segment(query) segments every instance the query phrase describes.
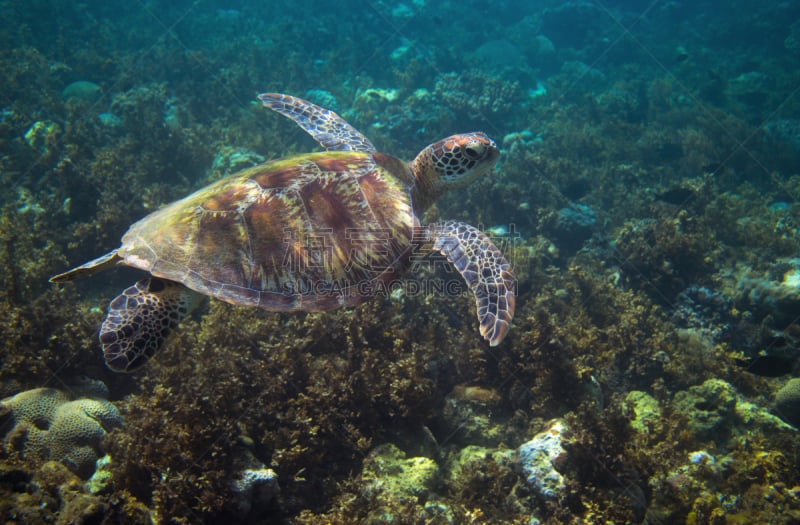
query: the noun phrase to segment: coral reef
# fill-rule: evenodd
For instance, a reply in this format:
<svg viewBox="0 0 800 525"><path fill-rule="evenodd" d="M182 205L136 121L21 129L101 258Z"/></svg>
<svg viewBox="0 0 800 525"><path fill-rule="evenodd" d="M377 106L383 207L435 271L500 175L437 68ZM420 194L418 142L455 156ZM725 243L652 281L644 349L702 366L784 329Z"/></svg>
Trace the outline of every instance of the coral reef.
<svg viewBox="0 0 800 525"><path fill-rule="evenodd" d="M736 281L736 297L751 310L757 313L765 313L775 316L778 326L784 326L792 322L800 312L800 259L792 258L780 258L760 271L756 269L744 267L739 268L735 275Z"/></svg>
<svg viewBox="0 0 800 525"><path fill-rule="evenodd" d="M249 167L263 163L265 160L263 156L252 151L242 148L234 148L226 146L215 156L209 174L208 181L215 181L235 173Z"/></svg>
<svg viewBox="0 0 800 525"><path fill-rule="evenodd" d="M61 462L49 461L30 472L22 466L5 463L0 473L0 516L7 521L16 521L33 524L55 523L61 525L80 523L95 523L107 520L114 522L146 525L153 522L153 517L146 507L123 495L113 502L102 496L89 493L85 490L82 481Z"/></svg>
<svg viewBox="0 0 800 525"><path fill-rule="evenodd" d="M632 429L637 432L644 434L653 434L658 432L661 425L662 411L657 400L647 393L635 390L627 393L625 397L625 401L633 412L633 417L630 422Z"/></svg>
<svg viewBox="0 0 800 525"><path fill-rule="evenodd" d="M154 1L142 4L49 1L1 8L0 183L0 398L48 385L72 385L80 373L103 381L109 388L39 396L48 415L7 434L0 452L0 516L3 522L48 523L639 523L794 523L800 521L800 503L796 403L800 302L800 157L798 84L800 28L796 4L733 1L721 11L701 2L519 3L433 2L309 3L286 9L246 0L232 5ZM125 269L77 286L51 286L46 280L59 270L113 248L131 222L240 166L316 147L287 123L265 118L253 95L261 90L305 95L341 112L383 150L408 161L426 144L452 133L482 129L503 145L501 162L488 178L437 203L425 220L447 217L484 225L505 241L518 275L517 317L504 345L491 349L475 338L474 305L469 297L397 293L347 311L279 315L214 303L190 317L149 369L128 377L104 369L96 337L106 303L137 276ZM567 426L550 480L561 475L556 498L545 497L514 460L514 451L555 419ZM54 430L72 433L75 422L92 426L92 458L107 452L87 482L49 452L25 453ZM102 425L85 412L56 424L55 413L82 396L113 400L126 422L102 439ZM424 271L408 277L416 285L443 275ZM14 426L13 408L3 403L0 422Z"/></svg>
<svg viewBox="0 0 800 525"><path fill-rule="evenodd" d="M686 415L688 431L692 433L702 440L719 440L731 432L729 428L733 423L732 419L735 415L736 397L734 388L726 382L715 379L709 379L701 385L691 387L687 390L676 393L673 403L674 408L677 413Z"/></svg>
<svg viewBox="0 0 800 525"><path fill-rule="evenodd" d="M455 113L457 120L464 122L486 120L493 120L500 118L510 117L524 100L523 92L518 82L506 80L499 78L478 70L470 70L457 73L444 73L437 78L433 92L434 96Z"/></svg>
<svg viewBox="0 0 800 525"><path fill-rule="evenodd" d="M676 393L672 401L672 409L677 414L681 414L686 421L686 431L699 438L701 442L712 441L725 448L729 441L752 430L770 435L770 440L789 431L790 427L763 407L755 405L742 398L732 385L720 379L709 379L701 384Z"/></svg>
<svg viewBox="0 0 800 525"><path fill-rule="evenodd" d="M796 427L800 427L800 378L792 378L784 384L775 396L774 407L776 414L782 419Z"/></svg>
<svg viewBox="0 0 800 525"><path fill-rule="evenodd" d="M86 487L89 493L96 494L107 493L111 488L113 481L113 476L110 471L111 458L108 454L95 461L95 471L86 483Z"/></svg>
<svg viewBox="0 0 800 525"><path fill-rule="evenodd" d="M628 224L619 231L614 242L614 247L626 280L642 284L647 282L656 300L671 301L680 291L685 283L694 282L713 258L714 244L705 224L683 211L673 217L656 220L643 220Z"/></svg>
<svg viewBox="0 0 800 525"><path fill-rule="evenodd" d="M442 413L443 430L448 434L450 440L473 445L496 446L503 440L505 429L504 419L502 415L500 394L496 390L469 385L456 385L452 391L445 397Z"/></svg>
<svg viewBox="0 0 800 525"><path fill-rule="evenodd" d="M9 411L3 425L5 432L4 445L22 456L45 461L49 459L60 461L81 477L87 478L94 472L97 459L102 456L102 441L108 432L122 425L122 418L114 405L103 399L84 398L71 400L67 393L51 388L40 388L19 393L0 402Z"/></svg>
<svg viewBox="0 0 800 525"><path fill-rule="evenodd" d="M405 454L393 444L385 444L373 449L365 461L361 476L363 481L362 494L375 509L367 516L367 522L390 521L391 507L398 504L402 505L419 501L424 502L428 499L438 475L438 467L432 459L424 457L415 457L407 458Z"/></svg>
<svg viewBox="0 0 800 525"><path fill-rule="evenodd" d="M729 338L738 320L734 314L734 303L732 298L721 292L715 291L703 286L692 285L678 294L671 317L677 326L697 331L714 341L721 341Z"/></svg>
<svg viewBox="0 0 800 525"><path fill-rule="evenodd" d="M588 206L583 204L571 203L568 207L559 209L555 214L553 223L546 226L544 232L568 254L571 254L578 250L593 233L597 223L596 212Z"/></svg>

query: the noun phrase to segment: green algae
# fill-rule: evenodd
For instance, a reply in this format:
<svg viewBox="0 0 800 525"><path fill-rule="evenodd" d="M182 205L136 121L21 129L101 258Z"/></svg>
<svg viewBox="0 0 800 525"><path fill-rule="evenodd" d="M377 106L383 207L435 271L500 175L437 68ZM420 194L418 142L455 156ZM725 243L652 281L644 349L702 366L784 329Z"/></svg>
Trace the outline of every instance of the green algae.
<svg viewBox="0 0 800 525"><path fill-rule="evenodd" d="M637 432L645 434L652 433L656 425L660 424L660 420L662 416L662 411L657 400L645 392L637 391L632 391L625 395L625 401L632 409L634 416L631 420L631 426Z"/></svg>
<svg viewBox="0 0 800 525"><path fill-rule="evenodd" d="M86 487L89 493L94 494L99 494L108 492L112 488L113 476L109 467L112 461L110 456L107 454L97 460L95 471L86 483Z"/></svg>
<svg viewBox="0 0 800 525"><path fill-rule="evenodd" d="M390 501L407 499L420 500L424 501L433 487L440 470L432 458L420 457L409 457L393 444L385 444L374 449L365 463L362 473L363 489L365 496L370 499L386 500Z"/></svg>
<svg viewBox="0 0 800 525"><path fill-rule="evenodd" d="M688 430L702 439L718 439L727 432L726 427L732 424L737 399L735 390L732 386L724 381L716 379L709 379L702 384L677 393L673 401L676 412L686 415Z"/></svg>

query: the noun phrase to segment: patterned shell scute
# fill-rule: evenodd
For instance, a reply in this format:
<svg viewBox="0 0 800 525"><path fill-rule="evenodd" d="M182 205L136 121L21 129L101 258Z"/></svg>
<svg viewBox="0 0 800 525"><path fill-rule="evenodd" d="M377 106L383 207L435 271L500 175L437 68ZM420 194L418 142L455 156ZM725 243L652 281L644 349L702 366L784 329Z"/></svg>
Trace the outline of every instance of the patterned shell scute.
<svg viewBox="0 0 800 525"><path fill-rule="evenodd" d="M134 224L124 236L119 254L130 265L184 284L191 289L232 303L282 311L319 310L362 303L401 275L408 263L413 229L419 225L411 206L408 168L399 160L377 153L348 151L307 154L250 168L213 184L167 206Z"/></svg>

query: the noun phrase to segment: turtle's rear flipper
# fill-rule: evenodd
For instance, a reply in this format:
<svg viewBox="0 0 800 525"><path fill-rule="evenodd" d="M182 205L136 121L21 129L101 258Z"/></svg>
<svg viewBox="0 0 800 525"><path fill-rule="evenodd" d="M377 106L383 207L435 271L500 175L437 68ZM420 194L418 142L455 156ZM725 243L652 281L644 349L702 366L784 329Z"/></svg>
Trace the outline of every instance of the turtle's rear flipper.
<svg viewBox="0 0 800 525"><path fill-rule="evenodd" d="M147 277L125 290L109 304L107 316L100 329L99 336L106 363L113 371L130 372L140 367L159 350L170 333L179 323L199 302L199 295L180 284L155 277Z"/></svg>
<svg viewBox="0 0 800 525"><path fill-rule="evenodd" d="M481 335L494 347L503 340L507 333L514 315L516 280L511 266L500 251L485 233L470 225L454 221L449 221L430 226L434 244L432 248L445 255L469 285L475 296Z"/></svg>

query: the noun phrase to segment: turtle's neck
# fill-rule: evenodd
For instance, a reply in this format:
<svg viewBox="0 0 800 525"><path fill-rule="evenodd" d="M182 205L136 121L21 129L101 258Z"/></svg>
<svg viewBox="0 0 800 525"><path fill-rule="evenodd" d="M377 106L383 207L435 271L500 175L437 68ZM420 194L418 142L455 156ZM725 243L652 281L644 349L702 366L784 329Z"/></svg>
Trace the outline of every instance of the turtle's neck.
<svg viewBox="0 0 800 525"><path fill-rule="evenodd" d="M414 210L418 217L425 213L430 207L442 194L445 190L430 158L430 153L426 147L413 161L407 165L413 176L414 182L412 190L412 199Z"/></svg>

